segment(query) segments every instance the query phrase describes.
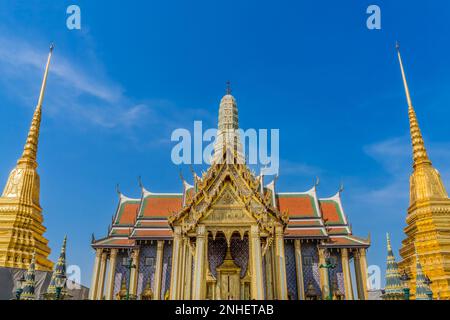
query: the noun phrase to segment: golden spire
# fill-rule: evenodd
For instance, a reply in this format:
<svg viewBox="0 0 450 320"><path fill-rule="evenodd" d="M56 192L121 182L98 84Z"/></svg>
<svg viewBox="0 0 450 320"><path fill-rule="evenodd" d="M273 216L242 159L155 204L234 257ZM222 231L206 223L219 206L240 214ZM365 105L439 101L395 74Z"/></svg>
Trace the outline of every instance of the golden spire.
<svg viewBox="0 0 450 320"><path fill-rule="evenodd" d="M390 237L389 233L386 233L387 243L387 247L388 251L392 251L391 243L390 238Z"/></svg>
<svg viewBox="0 0 450 320"><path fill-rule="evenodd" d="M413 107L409 89L401 56L399 43L397 41L396 47L402 75L408 106L408 110L410 126L410 131L412 143L413 151L413 166L415 167L420 164L424 163L431 164L431 161L429 160L420 129L415 111Z"/></svg>
<svg viewBox="0 0 450 320"><path fill-rule="evenodd" d="M36 163L38 144L40 127L41 119L41 112L46 86L50 63L54 46L55 45L51 44L48 56L48 58L42 83L39 97L38 101L33 117L28 135L22 156L18 161L18 164L28 164L33 167L37 167L37 161Z"/></svg>

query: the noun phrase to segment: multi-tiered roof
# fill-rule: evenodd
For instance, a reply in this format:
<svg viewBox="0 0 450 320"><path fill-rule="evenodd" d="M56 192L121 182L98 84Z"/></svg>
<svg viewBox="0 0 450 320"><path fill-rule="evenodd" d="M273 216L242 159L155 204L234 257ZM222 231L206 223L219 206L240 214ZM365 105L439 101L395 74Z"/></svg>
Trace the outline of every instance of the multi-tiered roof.
<svg viewBox="0 0 450 320"><path fill-rule="evenodd" d="M248 180L250 184L255 185L254 191L259 193L258 197L276 214L286 218L285 239L313 239L320 240L328 247L369 247L369 240L354 236L343 208L341 200L341 190L334 196L327 198L318 198L316 185L306 192L281 193L276 191L276 180L264 185L264 175L256 176L252 173L242 163L246 175L252 175ZM172 236L172 230L169 220L189 209L193 197L201 197L204 184L208 184L215 170L209 170L200 177L193 173L194 185L189 184L182 177L182 193L156 193L148 191L141 183L141 198L130 198L119 192L119 203L107 236L101 239L93 241L93 247L133 247L137 240L170 240ZM234 145L233 152L236 161L243 159L239 138L235 131L238 127L237 106L236 101L228 88L226 95L221 100L219 112L218 137L212 162L212 166L218 167L222 156L230 145Z"/></svg>

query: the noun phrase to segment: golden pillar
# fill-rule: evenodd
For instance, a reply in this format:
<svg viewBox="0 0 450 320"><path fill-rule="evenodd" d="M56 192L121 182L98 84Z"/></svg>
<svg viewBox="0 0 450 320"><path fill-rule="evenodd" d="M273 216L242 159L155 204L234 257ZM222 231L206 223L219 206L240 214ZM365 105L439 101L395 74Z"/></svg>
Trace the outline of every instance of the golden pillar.
<svg viewBox="0 0 450 320"><path fill-rule="evenodd" d="M273 274L273 266L272 251L270 248L268 251L267 249L265 256L264 255L265 263L266 284L266 295L267 300L272 300L274 299L274 295Z"/></svg>
<svg viewBox="0 0 450 320"><path fill-rule="evenodd" d="M251 233L250 237L251 245L251 267L253 280L251 283L251 293L252 299L259 300L264 300L264 295L262 262L261 247L259 230L258 226L254 225L256 226L251 226Z"/></svg>
<svg viewBox="0 0 450 320"><path fill-rule="evenodd" d="M196 248L195 257L194 274L193 291L192 296L193 300L202 300L205 290L205 283L206 259L206 236L207 238L206 230L204 225L198 225L197 230Z"/></svg>
<svg viewBox="0 0 450 320"><path fill-rule="evenodd" d="M170 300L177 300L178 298L177 293L179 284L177 280L180 267L179 262L181 243L181 227L175 225L174 230L173 250L172 253L172 267L171 271L170 292Z"/></svg>
<svg viewBox="0 0 450 320"><path fill-rule="evenodd" d="M104 291L104 287L106 271L107 253L108 252L103 251L101 255L99 273L99 279L97 287L96 296L96 300L102 300Z"/></svg>
<svg viewBox="0 0 450 320"><path fill-rule="evenodd" d="M159 300L161 299L162 277L163 261L164 245L164 241L160 239L157 243L156 267L155 269L154 300Z"/></svg>
<svg viewBox="0 0 450 320"><path fill-rule="evenodd" d="M359 300L367 300L368 296L367 287L367 266L365 254L365 249L357 249L354 253L354 263L356 279L357 291Z"/></svg>
<svg viewBox="0 0 450 320"><path fill-rule="evenodd" d="M130 294L136 296L137 294L137 288L139 269L139 248L134 248L132 254L132 262L133 268L131 268L130 275L130 286L129 290Z"/></svg>
<svg viewBox="0 0 450 320"><path fill-rule="evenodd" d="M185 274L184 293L184 299L186 300L190 300L191 298L192 278L192 254L189 245L187 245L186 248L186 257L185 262L186 260L185 269ZM187 241L191 241L188 238Z"/></svg>
<svg viewBox="0 0 450 320"><path fill-rule="evenodd" d="M90 300L94 300L96 299L96 295L99 277L100 263L101 256L102 254L102 249L96 249L96 255L94 264L92 277L91 281L91 285L89 293L89 298Z"/></svg>
<svg viewBox="0 0 450 320"><path fill-rule="evenodd" d="M298 239L294 241L295 256L296 270L297 287L298 295L297 293L298 300L305 300L304 284L303 275L302 257L301 248L301 243L299 239Z"/></svg>
<svg viewBox="0 0 450 320"><path fill-rule="evenodd" d="M367 286L368 280L368 275L367 271L368 271L366 254L366 250L365 248L361 248L360 250L359 248L360 255L360 259L361 277L363 290L363 294L364 300L368 300L368 284Z"/></svg>
<svg viewBox="0 0 450 320"><path fill-rule="evenodd" d="M322 295L322 299L326 299L328 297L329 293L329 287L328 274L327 276L328 269L324 268L319 268L320 272L320 283ZM321 248L318 249L319 255L319 266L322 265L326 265L325 253L325 249Z"/></svg>
<svg viewBox="0 0 450 320"><path fill-rule="evenodd" d="M186 263L185 261L186 257L186 252L187 246L185 237L182 237L181 245L181 249L180 256L181 254L180 261L180 265L181 267L178 276L178 281L180 285L178 285L178 291L177 295L179 299L183 300L184 298L184 285L185 273L186 267L185 269Z"/></svg>
<svg viewBox="0 0 450 320"><path fill-rule="evenodd" d="M277 291L278 286L278 282L276 262L275 247L274 249L275 244L268 250L270 250L271 256L272 277L273 287L273 299L278 299L278 289Z"/></svg>
<svg viewBox="0 0 450 320"><path fill-rule="evenodd" d="M353 291L351 275L349 260L349 258L348 249L342 247L341 252L341 260L343 273L345 290L345 299L348 300L353 300Z"/></svg>
<svg viewBox="0 0 450 320"><path fill-rule="evenodd" d="M117 259L117 254L118 250L116 249L111 249L109 261L109 268L107 280L106 295L106 300L113 300L115 276Z"/></svg>
<svg viewBox="0 0 450 320"><path fill-rule="evenodd" d="M275 258L277 278L277 299L282 300L287 300L288 298L286 272L286 268L285 257L283 229L282 226L277 226L275 229Z"/></svg>

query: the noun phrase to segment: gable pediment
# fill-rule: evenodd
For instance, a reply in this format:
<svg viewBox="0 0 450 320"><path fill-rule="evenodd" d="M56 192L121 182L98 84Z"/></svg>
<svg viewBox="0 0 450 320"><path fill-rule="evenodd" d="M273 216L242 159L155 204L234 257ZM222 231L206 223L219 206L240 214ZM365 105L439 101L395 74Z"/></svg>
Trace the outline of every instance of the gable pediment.
<svg viewBox="0 0 450 320"><path fill-rule="evenodd" d="M211 166L198 185L198 189L191 202L186 205L182 210L169 217L169 225L181 225L184 232L188 232L194 229L199 222L211 224L249 224L256 223L266 230L272 230L274 224L279 223L286 225L287 223L276 209L269 204L260 193L259 182L248 169L245 165L234 165L225 164Z"/></svg>

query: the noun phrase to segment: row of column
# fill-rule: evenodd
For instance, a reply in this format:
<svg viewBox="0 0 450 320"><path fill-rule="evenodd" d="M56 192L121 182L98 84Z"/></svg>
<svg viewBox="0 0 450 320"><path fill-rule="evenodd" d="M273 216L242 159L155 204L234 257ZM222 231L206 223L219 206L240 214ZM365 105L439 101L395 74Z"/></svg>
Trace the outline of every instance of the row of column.
<svg viewBox="0 0 450 320"><path fill-rule="evenodd" d="M111 249L97 248L89 294L89 300L102 300L103 298L107 300L114 300L114 292L115 280L117 261L118 249L114 248ZM157 250L154 282L153 295L154 300L159 300L161 296L162 284L163 261L164 245L164 241L160 239L157 243ZM130 295L137 295L137 288L139 269L139 247L137 247L132 249L132 263L133 267L130 272L130 284L129 289ZM109 268L108 272L106 275L107 265Z"/></svg>
<svg viewBox="0 0 450 320"><path fill-rule="evenodd" d="M170 300L187 299L200 300L206 298L206 273L208 260L207 259L207 246L208 234L205 225L198 225L197 231L194 254L192 255L188 241L190 240L182 236L180 227L174 227L174 233L170 296ZM251 299L257 300L261 300L265 299L263 266L263 260L261 246L261 240L258 226L255 225L250 227L249 244L249 268L252 279L251 284ZM272 257L274 258L273 269L274 281L273 286L275 290L277 299L287 299L287 288L284 243L283 230L281 226L276 228L274 248ZM192 275L192 258L194 262L193 273Z"/></svg>
<svg viewBox="0 0 450 320"><path fill-rule="evenodd" d="M366 249L361 248L352 250L354 261L354 265L358 298L360 300L368 300L367 279L367 270ZM341 260L344 283L345 295L345 300L354 300L352 281L350 266L350 249L344 248L340 248ZM303 301L305 298L305 292L303 272L301 241L297 239L294 242L295 258L298 299ZM331 286L328 277L326 268L320 268L320 285L323 298L327 297ZM319 265L325 265L325 255L324 248L319 248Z"/></svg>
<svg viewBox="0 0 450 320"><path fill-rule="evenodd" d="M287 300L288 298L287 280L286 271L286 263L283 228L280 226L275 227L275 236L273 245L269 247L264 256L264 265L265 269L263 271L265 275L265 282L264 284L262 276L255 278L262 283L262 287L258 290L262 290L262 294L257 297L251 297L254 299L281 300ZM260 236L256 228L251 234L253 240L254 246L260 246ZM259 263L261 269L263 263ZM253 271L252 275L256 273ZM265 285L265 292L263 291ZM252 261L249 262L251 265Z"/></svg>
<svg viewBox="0 0 450 320"><path fill-rule="evenodd" d="M187 300L192 299L200 299L198 292L202 290L203 283L199 283L200 278L196 277L197 271L194 273L194 277L192 279L192 264L193 258L196 262L198 257L203 257L205 250L206 242L204 233L204 229L199 228L194 258L191 250L190 239L181 235L181 227L174 227L174 235L172 257L172 262L171 277L169 295L170 300L179 300L183 299ZM205 267L204 262L202 266L203 270ZM204 270L199 272L205 273Z"/></svg>

